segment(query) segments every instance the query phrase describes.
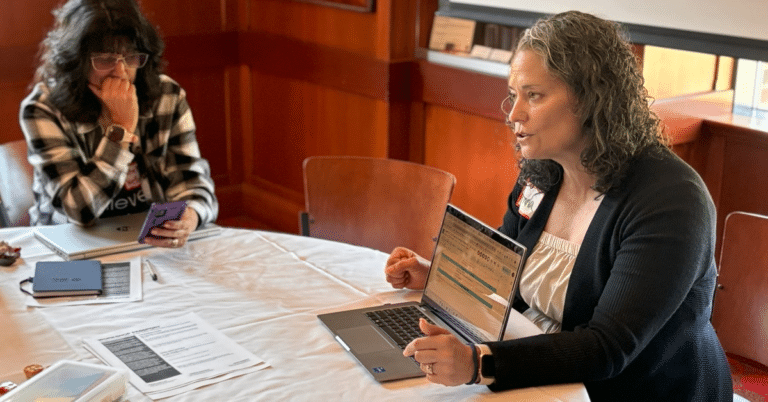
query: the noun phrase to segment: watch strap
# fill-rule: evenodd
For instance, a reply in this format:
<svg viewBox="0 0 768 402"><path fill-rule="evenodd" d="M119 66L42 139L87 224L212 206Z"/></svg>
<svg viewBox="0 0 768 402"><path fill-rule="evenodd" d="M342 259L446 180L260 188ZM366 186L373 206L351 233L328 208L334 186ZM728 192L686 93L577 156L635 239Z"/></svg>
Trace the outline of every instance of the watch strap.
<svg viewBox="0 0 768 402"><path fill-rule="evenodd" d="M474 343L469 345L472 350L473 371L473 375L470 381L465 384L468 385L472 385L477 383L478 378L479 374L479 370L480 364L477 349L477 347Z"/></svg>

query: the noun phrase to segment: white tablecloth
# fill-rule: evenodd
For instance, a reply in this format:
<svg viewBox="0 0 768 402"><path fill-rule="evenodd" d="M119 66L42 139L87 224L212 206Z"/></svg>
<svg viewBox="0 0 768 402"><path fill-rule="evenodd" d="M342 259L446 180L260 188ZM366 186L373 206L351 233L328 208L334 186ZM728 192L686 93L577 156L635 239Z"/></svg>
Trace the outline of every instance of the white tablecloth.
<svg viewBox="0 0 768 402"><path fill-rule="evenodd" d="M165 317L172 318L191 311L270 365L268 369L231 379L163 400L172 401L264 401L307 400L328 401L509 400L532 401L589 401L583 384L570 384L530 388L494 394L481 385L452 387L431 384L422 378L379 384L340 346L316 317L317 313L337 310L347 306L363 306L419 299L419 292L393 290L383 278L383 268L387 255L370 249L295 235L227 228L220 236L194 241L179 250L155 249L106 257L102 262L125 261L137 255L149 255L156 266L160 279L155 283L145 270L143 280L144 296L142 302L34 308L25 306L25 296L18 289L19 281L33 274L34 262L59 258L35 240L29 228L0 229L0 239L22 248L22 258L12 267L0 267L0 380L23 381L22 369L29 364L51 365L62 358L97 363L97 359L82 347L82 339L141 324L144 320ZM518 314L507 336L526 334L532 325ZM151 401L131 386L126 401Z"/></svg>

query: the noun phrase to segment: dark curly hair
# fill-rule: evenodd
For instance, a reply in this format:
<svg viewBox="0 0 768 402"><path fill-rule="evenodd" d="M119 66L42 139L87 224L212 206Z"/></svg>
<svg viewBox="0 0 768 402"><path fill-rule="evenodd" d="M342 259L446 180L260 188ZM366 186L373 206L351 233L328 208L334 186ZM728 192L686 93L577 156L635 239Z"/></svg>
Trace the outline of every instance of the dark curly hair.
<svg viewBox="0 0 768 402"><path fill-rule="evenodd" d="M53 12L56 23L41 44L41 61L35 75L35 82L45 82L51 89L50 100L68 120L75 122L96 122L101 112L101 103L88 87L88 76L91 68L90 53L118 53L126 49L149 54L147 65L137 70L135 81L140 113L147 111L160 96L160 75L164 67L162 59L164 44L158 32L144 16L135 0L69 0Z"/></svg>
<svg viewBox="0 0 768 402"><path fill-rule="evenodd" d="M581 163L597 179L592 189L604 193L618 185L625 174L629 161L645 150L651 148L660 150L667 149L667 143L663 136L659 119L650 108L650 101L637 60L619 24L577 11L570 11L539 20L531 28L527 29L519 41L515 51L531 50L541 56L550 72L564 81L570 88L577 98L582 127L588 143L581 155ZM520 162L520 184L528 181L543 190L549 189L561 179L561 167L553 160L535 160L522 158Z"/></svg>

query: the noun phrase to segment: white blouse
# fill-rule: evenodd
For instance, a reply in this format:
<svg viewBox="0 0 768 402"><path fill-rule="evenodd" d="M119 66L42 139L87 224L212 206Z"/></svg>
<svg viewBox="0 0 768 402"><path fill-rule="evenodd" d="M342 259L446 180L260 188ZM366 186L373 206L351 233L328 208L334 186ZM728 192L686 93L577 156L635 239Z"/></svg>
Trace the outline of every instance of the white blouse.
<svg viewBox="0 0 768 402"><path fill-rule="evenodd" d="M519 287L522 298L531 307L522 314L546 333L560 332L566 294L571 273L580 245L557 237L545 231L541 236L527 260L523 271L521 275Z"/></svg>

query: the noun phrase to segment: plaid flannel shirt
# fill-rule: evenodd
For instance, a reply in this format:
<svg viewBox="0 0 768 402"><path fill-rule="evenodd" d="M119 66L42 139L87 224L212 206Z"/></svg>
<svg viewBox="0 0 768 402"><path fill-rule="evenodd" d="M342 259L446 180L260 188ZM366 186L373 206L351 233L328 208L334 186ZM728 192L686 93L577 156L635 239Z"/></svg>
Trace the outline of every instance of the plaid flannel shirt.
<svg viewBox="0 0 768 402"><path fill-rule="evenodd" d="M218 213L218 204L208 162L201 157L195 134L196 129L184 90L169 77L161 75L162 95L151 109L140 116L135 134L141 139L131 150L123 150L120 145L107 139L101 126L97 123L89 124L70 122L49 102L49 87L40 82L22 102L20 110L20 124L26 138L28 149L28 158L34 169L33 189L37 203L30 209L31 225L58 224L70 221L87 226L100 216L125 184L130 164L135 160L139 162L144 194L154 202L166 202L183 200L198 213L200 224L214 221Z"/></svg>

